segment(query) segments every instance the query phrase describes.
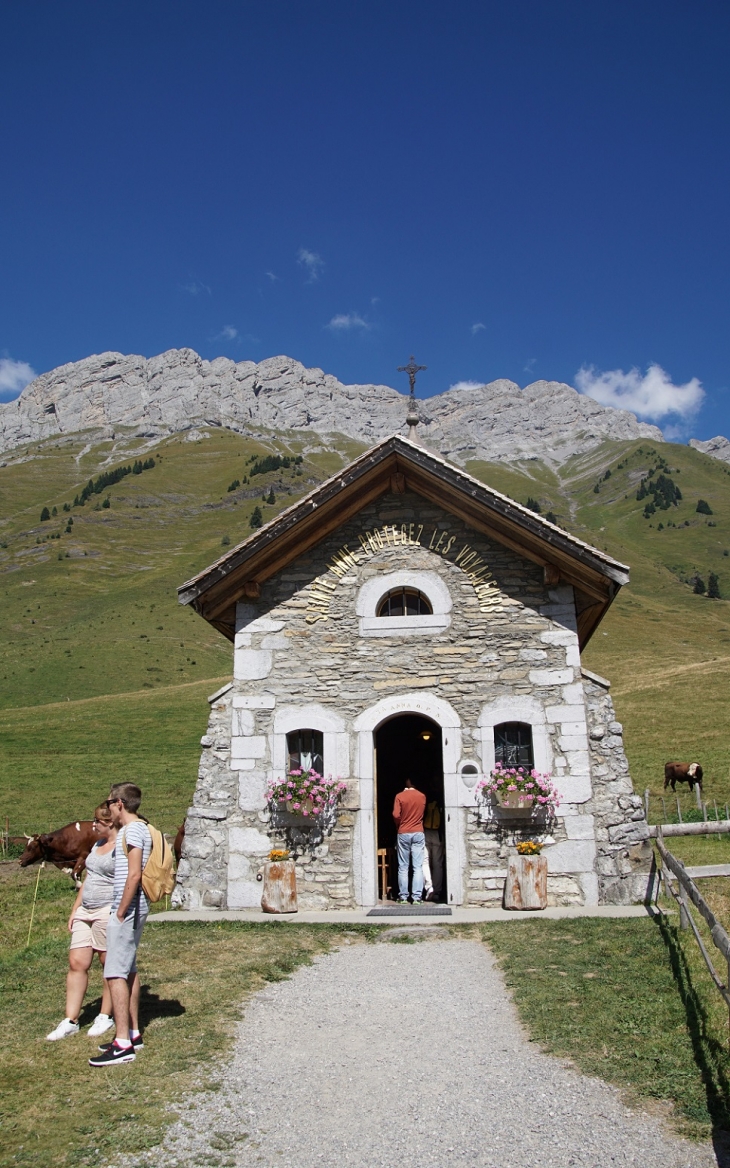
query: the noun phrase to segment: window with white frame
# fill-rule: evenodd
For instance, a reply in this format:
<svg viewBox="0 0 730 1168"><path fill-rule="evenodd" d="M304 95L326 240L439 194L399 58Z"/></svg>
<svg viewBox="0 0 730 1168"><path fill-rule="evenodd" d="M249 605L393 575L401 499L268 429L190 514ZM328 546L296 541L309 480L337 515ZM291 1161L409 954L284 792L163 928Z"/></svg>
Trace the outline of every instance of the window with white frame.
<svg viewBox="0 0 730 1168"><path fill-rule="evenodd" d="M311 729L297 729L286 734L287 746L288 770L313 770L323 775L323 732Z"/></svg>
<svg viewBox="0 0 730 1168"><path fill-rule="evenodd" d="M521 722L507 722L494 726L494 733L495 763L507 767L515 767L520 766L533 769L534 765L534 757L532 728L529 724Z"/></svg>

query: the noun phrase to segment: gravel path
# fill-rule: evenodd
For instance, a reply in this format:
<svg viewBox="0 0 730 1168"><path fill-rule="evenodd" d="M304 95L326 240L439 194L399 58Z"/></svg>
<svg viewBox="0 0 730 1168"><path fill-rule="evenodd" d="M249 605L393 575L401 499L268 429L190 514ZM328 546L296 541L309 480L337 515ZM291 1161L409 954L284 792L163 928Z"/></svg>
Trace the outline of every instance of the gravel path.
<svg viewBox="0 0 730 1168"><path fill-rule="evenodd" d="M447 939L406 944L353 944L325 957L256 995L247 1008L233 1054L221 1069L221 1090L196 1096L168 1134L164 1147L149 1154L157 1167L226 1164L249 1168L307 1168L358 1166L370 1168L448 1168L455 1164L502 1168L556 1168L637 1164L645 1168L706 1168L717 1163L710 1147L693 1145L672 1137L654 1116L628 1111L616 1090L545 1055L527 1041L491 954L478 942Z"/></svg>

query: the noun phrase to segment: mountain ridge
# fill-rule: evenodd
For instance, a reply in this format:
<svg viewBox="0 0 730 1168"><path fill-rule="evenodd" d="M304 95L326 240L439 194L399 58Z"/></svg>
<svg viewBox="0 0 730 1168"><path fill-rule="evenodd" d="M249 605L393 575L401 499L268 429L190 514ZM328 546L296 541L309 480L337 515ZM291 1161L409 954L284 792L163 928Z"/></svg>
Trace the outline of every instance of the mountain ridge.
<svg viewBox="0 0 730 1168"><path fill-rule="evenodd" d="M0 405L0 453L56 436L92 431L109 438L121 429L149 439L164 438L202 425L226 428L254 438L263 430L310 432L319 439L338 433L370 446L393 433L406 431L407 396L386 385L344 385L334 376L285 356L237 363L223 356L207 362L191 349L171 349L152 358L109 352L58 367L33 380L15 401ZM458 463L476 459L510 462L534 457L558 466L576 454L586 453L607 439L622 440L641 438L664 441L660 428L638 421L632 413L601 405L563 382L537 381L523 388L506 378L478 386L457 386L426 399L418 399L420 442Z"/></svg>

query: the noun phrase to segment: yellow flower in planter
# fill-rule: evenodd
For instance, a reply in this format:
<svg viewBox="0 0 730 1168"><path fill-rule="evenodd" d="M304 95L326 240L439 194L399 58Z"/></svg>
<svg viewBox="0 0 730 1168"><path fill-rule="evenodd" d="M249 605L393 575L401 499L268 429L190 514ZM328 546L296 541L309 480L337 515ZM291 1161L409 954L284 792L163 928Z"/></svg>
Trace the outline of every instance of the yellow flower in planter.
<svg viewBox="0 0 730 1168"><path fill-rule="evenodd" d="M272 849L269 854L269 862L282 862L288 860L290 856L289 850L284 849Z"/></svg>
<svg viewBox="0 0 730 1168"><path fill-rule="evenodd" d="M529 840L527 841L522 841L516 845L516 849L519 855L527 855L525 856L539 855L542 849L543 844L533 840Z"/></svg>

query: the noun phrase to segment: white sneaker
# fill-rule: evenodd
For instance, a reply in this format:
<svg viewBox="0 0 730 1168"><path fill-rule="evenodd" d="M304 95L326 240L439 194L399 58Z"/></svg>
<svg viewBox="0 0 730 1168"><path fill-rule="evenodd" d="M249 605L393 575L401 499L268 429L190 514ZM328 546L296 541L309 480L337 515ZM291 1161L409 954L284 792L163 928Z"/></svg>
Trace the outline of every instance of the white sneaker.
<svg viewBox="0 0 730 1168"><path fill-rule="evenodd" d="M88 1037L94 1037L101 1036L114 1026L114 1022L112 1017L101 1012L95 1019L88 1031Z"/></svg>
<svg viewBox="0 0 730 1168"><path fill-rule="evenodd" d="M78 1022L73 1022L67 1018L64 1018L55 1029L46 1036L46 1041L58 1041L79 1032L79 1026Z"/></svg>

